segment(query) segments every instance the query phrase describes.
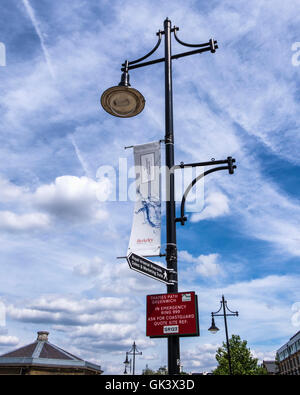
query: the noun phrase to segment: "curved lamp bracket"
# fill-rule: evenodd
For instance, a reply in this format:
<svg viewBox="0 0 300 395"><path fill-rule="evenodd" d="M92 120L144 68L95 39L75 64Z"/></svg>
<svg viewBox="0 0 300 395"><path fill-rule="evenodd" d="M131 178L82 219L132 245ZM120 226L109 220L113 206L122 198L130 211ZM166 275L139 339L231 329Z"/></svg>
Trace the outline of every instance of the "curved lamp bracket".
<svg viewBox="0 0 300 395"><path fill-rule="evenodd" d="M162 33L160 30L157 34L158 36L158 41L154 48L148 53L144 56L133 61L127 62L127 66L126 63L126 62L122 64L122 66L128 69L128 66L138 63L144 60L149 57L157 50L161 43L161 39Z"/></svg>
<svg viewBox="0 0 300 395"><path fill-rule="evenodd" d="M214 53L216 49L217 47L218 49L217 42L217 41L213 39L210 39L208 43L196 44L192 44L186 43L181 40L177 37L176 31L180 29L174 27L174 36L177 42L180 44L184 46L191 47L197 47L197 48L210 46L210 49L212 53Z"/></svg>
<svg viewBox="0 0 300 395"><path fill-rule="evenodd" d="M220 307L218 311L214 312L211 313L212 317L217 316L220 311L221 311L222 307L222 300L220 303Z"/></svg>
<svg viewBox="0 0 300 395"><path fill-rule="evenodd" d="M218 311L214 312L211 313L212 317L220 316L224 316L224 313L227 316L237 316L239 315L238 311L236 311L234 312L229 309L227 305L227 301L224 299L224 295L220 303L220 307ZM223 314L219 314L220 310L221 312L222 307L224 307L224 312ZM230 312L228 313L226 313L226 310Z"/></svg>
<svg viewBox="0 0 300 395"><path fill-rule="evenodd" d="M176 32L180 29L174 26L171 30L175 38L178 43L184 46L196 48L194 50L186 52L176 54L171 56L171 59L179 59L179 58L204 52L209 51L212 53L215 53L218 46L217 41L211 38L208 42L200 44L189 44L182 41L177 37ZM128 71L134 69L155 64L162 62L165 62L165 57L152 60L146 62L142 62L149 57L157 50L160 45L164 31L160 30L156 33L158 37L158 41L154 48L148 53L144 56L135 60L123 63L121 69L122 72L128 73Z"/></svg>
<svg viewBox="0 0 300 395"><path fill-rule="evenodd" d="M226 314L229 315L238 316L238 312L237 311L235 312L230 310L227 305L227 301L225 301L225 308L231 313L233 314Z"/></svg>
<svg viewBox="0 0 300 395"><path fill-rule="evenodd" d="M234 169L236 169L236 165L232 164L236 161L232 157L228 157L227 160L217 161L205 162L186 165L182 163L180 166L176 166L175 168L193 167L224 163L226 163L229 165L225 166L221 166L217 167L207 170L203 173L196 177L189 185L185 191L184 195L183 195L181 203L180 217L175 219L176 222L180 222L182 226L187 221L187 217L184 215L186 198L188 194L194 185L200 180L207 175L217 171L224 170L228 170L230 175L234 173Z"/></svg>

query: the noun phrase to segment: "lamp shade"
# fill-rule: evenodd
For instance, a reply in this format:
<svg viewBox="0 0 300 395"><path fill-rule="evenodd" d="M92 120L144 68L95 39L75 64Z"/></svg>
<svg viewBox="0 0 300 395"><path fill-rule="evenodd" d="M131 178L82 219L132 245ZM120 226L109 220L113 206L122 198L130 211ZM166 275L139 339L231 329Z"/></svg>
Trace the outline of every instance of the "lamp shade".
<svg viewBox="0 0 300 395"><path fill-rule="evenodd" d="M211 327L207 330L214 334L215 333L219 331L219 328L216 327L215 322L213 316L212 318L212 322Z"/></svg>
<svg viewBox="0 0 300 395"><path fill-rule="evenodd" d="M125 118L132 117L139 114L144 108L145 104L145 100L142 94L137 90L129 86L118 85L110 88L103 92L101 99L101 104L105 111L109 113L114 116Z"/></svg>

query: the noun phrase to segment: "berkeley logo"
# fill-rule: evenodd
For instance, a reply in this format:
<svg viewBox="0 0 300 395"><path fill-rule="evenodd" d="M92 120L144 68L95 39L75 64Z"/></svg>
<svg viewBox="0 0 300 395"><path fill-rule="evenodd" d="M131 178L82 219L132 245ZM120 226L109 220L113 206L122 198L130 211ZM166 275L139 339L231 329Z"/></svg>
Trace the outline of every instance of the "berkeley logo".
<svg viewBox="0 0 300 395"><path fill-rule="evenodd" d="M137 239L137 243L152 243L153 241L153 239L151 238L145 238L143 239Z"/></svg>

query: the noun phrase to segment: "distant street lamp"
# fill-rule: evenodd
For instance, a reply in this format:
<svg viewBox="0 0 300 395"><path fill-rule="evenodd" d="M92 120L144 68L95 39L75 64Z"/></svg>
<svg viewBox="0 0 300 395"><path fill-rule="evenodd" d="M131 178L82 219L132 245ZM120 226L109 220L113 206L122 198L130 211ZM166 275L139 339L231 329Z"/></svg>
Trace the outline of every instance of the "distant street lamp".
<svg viewBox="0 0 300 395"><path fill-rule="evenodd" d="M213 315L212 318L212 322L211 326L208 330L212 333L214 334L218 332L220 330L218 329L220 328L216 327Z"/></svg>
<svg viewBox="0 0 300 395"><path fill-rule="evenodd" d="M132 348L127 352L126 353L126 358L124 362L125 367L124 374L128 374L127 369L129 366L130 368L130 374L131 372L131 359L128 359L128 355L133 355L132 370L132 375L135 375L135 356L138 355L142 355L142 352L138 351L138 350L136 345L134 341Z"/></svg>
<svg viewBox="0 0 300 395"><path fill-rule="evenodd" d="M129 372L131 373L131 359L128 359L128 352L126 352L126 358L124 362L125 367L124 372L124 374L128 374L127 369L129 366L130 368Z"/></svg>
<svg viewBox="0 0 300 395"><path fill-rule="evenodd" d="M212 312L211 314L212 318L212 322L210 328L207 330L214 334L219 331L219 329L215 324L214 317L219 316L223 316L224 320L226 336L227 349L228 357L229 371L231 376L233 374L232 371L231 361L230 348L228 335L227 320L226 316L238 316L238 311L234 312L229 309L227 305L227 301L224 298L224 294L222 297L220 309L216 312ZM223 314L218 314L221 310L223 307ZM226 311L227 309L229 312L228 314Z"/></svg>

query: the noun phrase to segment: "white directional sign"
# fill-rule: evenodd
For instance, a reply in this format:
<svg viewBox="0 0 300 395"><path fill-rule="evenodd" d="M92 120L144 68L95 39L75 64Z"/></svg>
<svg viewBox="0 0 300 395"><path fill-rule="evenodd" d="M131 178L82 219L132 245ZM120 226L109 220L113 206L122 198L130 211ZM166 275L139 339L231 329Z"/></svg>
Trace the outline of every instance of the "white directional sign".
<svg viewBox="0 0 300 395"><path fill-rule="evenodd" d="M170 275L173 271L169 269L163 267L145 258L134 253L130 253L127 258L127 261L131 269L136 271L167 284L171 285L173 283L170 279Z"/></svg>

